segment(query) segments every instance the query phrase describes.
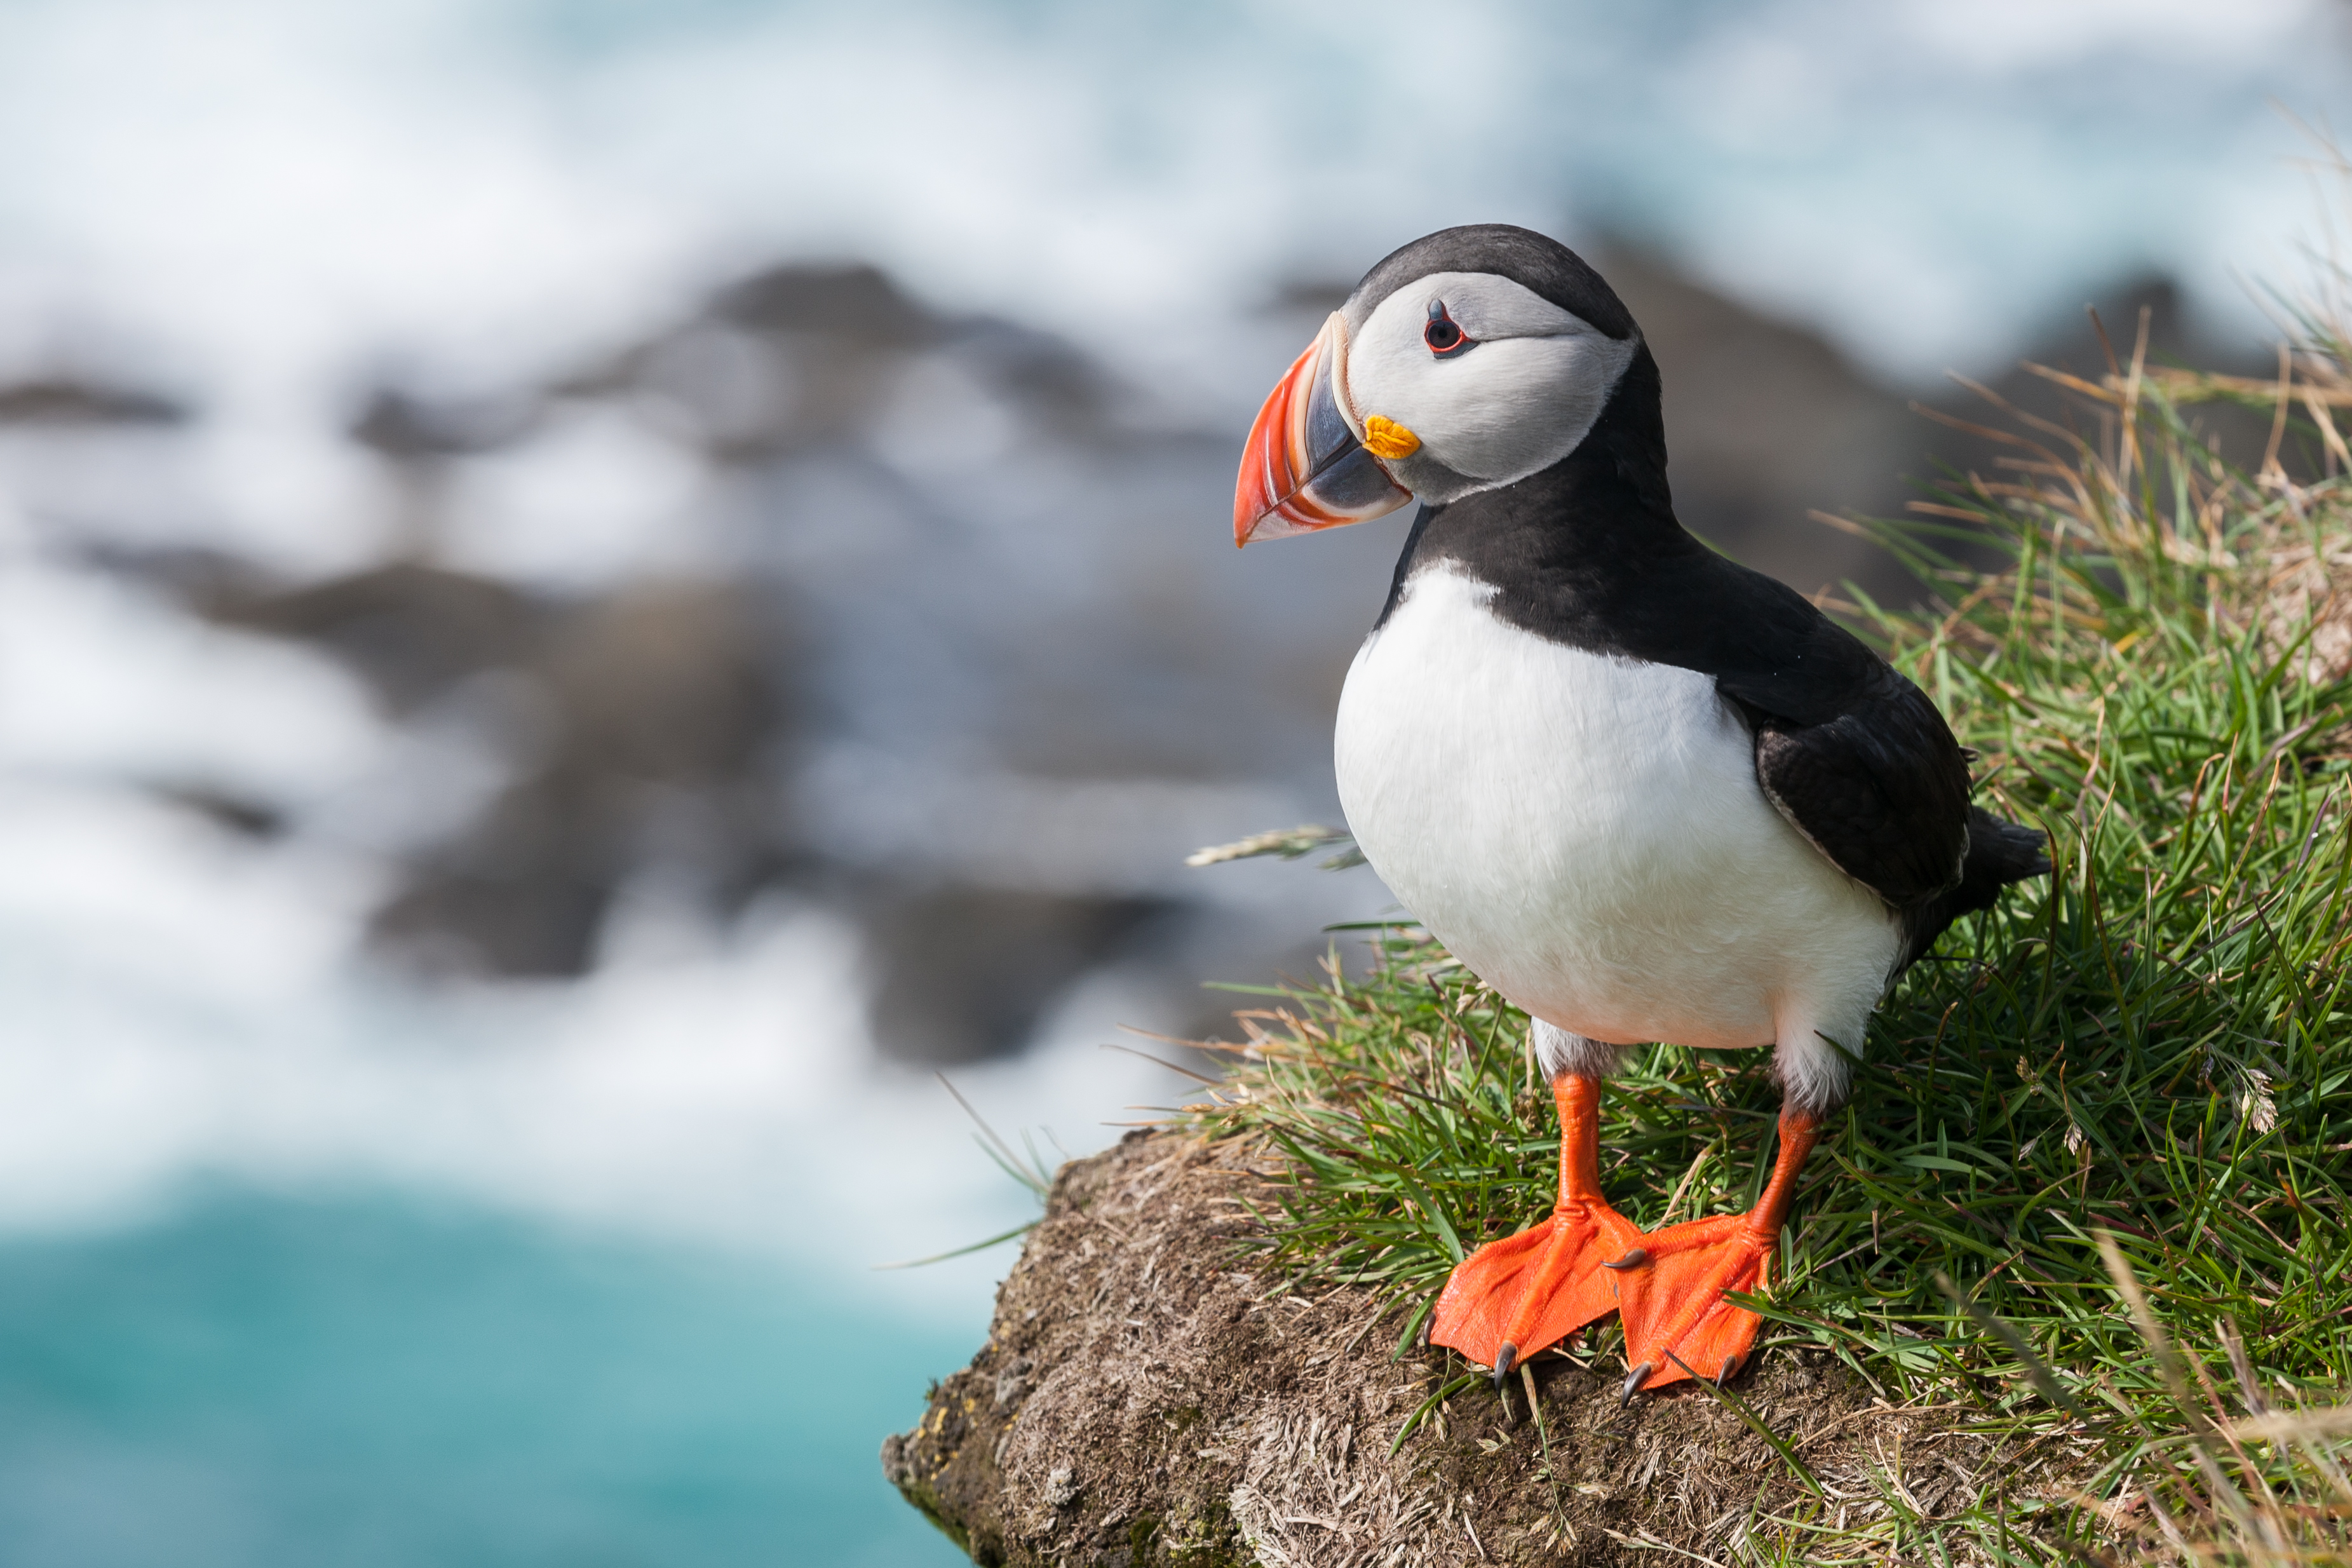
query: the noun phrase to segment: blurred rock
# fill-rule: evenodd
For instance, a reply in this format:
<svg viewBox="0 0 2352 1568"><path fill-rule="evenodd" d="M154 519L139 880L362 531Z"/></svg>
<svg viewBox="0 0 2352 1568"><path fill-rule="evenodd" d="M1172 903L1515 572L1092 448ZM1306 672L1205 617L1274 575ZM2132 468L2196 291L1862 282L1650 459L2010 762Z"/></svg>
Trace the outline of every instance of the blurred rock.
<svg viewBox="0 0 2352 1568"><path fill-rule="evenodd" d="M193 411L183 401L154 390L70 374L52 374L0 384L0 426L172 426L186 422Z"/></svg>
<svg viewBox="0 0 2352 1568"><path fill-rule="evenodd" d="M2151 366L2179 365L2219 374L2272 377L2278 374L2275 354L2258 344L2219 339L2189 310L2175 282L2158 273L2119 279L2077 307L2045 323L2021 361L1982 382L1996 402L1961 384L1941 387L1921 403L1940 418L1923 419L1928 461L1913 472L1975 472L1992 477L2024 450L1942 421L1987 426L2046 442L2063 442L2063 434L2021 430L2001 404L2090 440L2103 437L2095 409L2028 366L2055 369L2097 384L2111 373L2128 373L2146 318L2145 363ZM2272 424L2265 413L2218 403L2185 410L2189 421L2216 440L2229 459L2251 469L2259 464ZM2281 458L2294 471L2321 472L2325 463L2315 444L2306 451L2298 440L2286 443Z"/></svg>
<svg viewBox="0 0 2352 1568"><path fill-rule="evenodd" d="M408 714L467 674L519 664L545 637L550 607L507 585L425 563L396 562L347 576L290 589L246 582L213 582L198 605L217 621L314 643L365 678L394 714Z"/></svg>
<svg viewBox="0 0 2352 1568"><path fill-rule="evenodd" d="M623 879L651 860L684 868L721 904L740 903L746 868L772 867L780 837L761 771L770 746L792 731L791 710L771 684L761 606L725 585L655 584L634 587L604 602L542 612L542 632L509 666L528 682L546 718L520 776L471 830L428 853L412 871L410 884L376 916L376 937L426 967L457 967L514 975L575 975L590 967L604 917Z"/></svg>
<svg viewBox="0 0 2352 1568"><path fill-rule="evenodd" d="M370 933L390 954L418 973L554 977L576 976L587 970L621 870L609 855L614 826L585 802L566 798L521 800L509 796L462 842L416 869L407 886L374 914Z"/></svg>
<svg viewBox="0 0 2352 1568"><path fill-rule="evenodd" d="M733 904L747 893L740 868L775 863L777 794L764 773L795 729L793 702L770 676L781 631L773 605L727 584L644 583L584 605L556 602L444 568L404 562L289 591L229 593L215 583L205 607L221 621L311 642L354 669L395 715L414 715L474 679L498 671L509 679L484 721L518 775L478 824L423 854L373 925L377 938L425 967L522 975L578 974L589 965L603 916L620 881L650 857L695 865L714 894Z"/></svg>
<svg viewBox="0 0 2352 1568"><path fill-rule="evenodd" d="M1591 258L1637 319L1662 370L1670 479L1676 511L1685 526L1733 556L1810 595L1853 578L1876 597L1908 597L1911 584L1900 567L1869 543L1811 519L1812 510L1885 515L1906 500L1901 476L1922 446L1926 432L1900 394L1874 383L1818 334L1801 326L1770 319L1696 284L1650 251L1610 244Z"/></svg>
<svg viewBox="0 0 2352 1568"><path fill-rule="evenodd" d="M877 1034L897 1056L929 1066L956 1065L1011 1052L1030 1038L1047 1003L1075 982L1132 946L1152 927L1180 915L1172 900L1061 896L999 888L948 885L924 888L876 889L862 910L872 943L874 1016Z"/></svg>
<svg viewBox="0 0 2352 1568"><path fill-rule="evenodd" d="M835 267L793 263L769 268L719 290L707 309L710 316L761 332L823 334L870 349L919 347L938 341L946 330L940 318L908 297L877 268L864 264Z"/></svg>
<svg viewBox="0 0 2352 1568"><path fill-rule="evenodd" d="M874 268L790 265L770 268L720 290L694 321L631 353L602 374L574 379L559 389L578 394L628 389L721 461L743 462L859 438L877 416L907 355L950 336L951 324L919 304Z"/></svg>
<svg viewBox="0 0 2352 1568"><path fill-rule="evenodd" d="M348 429L353 439L392 458L413 460L472 456L509 447L527 434L539 417L538 399L522 395L432 396L393 384L380 384L368 394Z"/></svg>
<svg viewBox="0 0 2352 1568"><path fill-rule="evenodd" d="M269 803L211 784L194 783L164 783L152 786L156 796L193 812L237 835L263 841L277 838L289 827L285 814Z"/></svg>

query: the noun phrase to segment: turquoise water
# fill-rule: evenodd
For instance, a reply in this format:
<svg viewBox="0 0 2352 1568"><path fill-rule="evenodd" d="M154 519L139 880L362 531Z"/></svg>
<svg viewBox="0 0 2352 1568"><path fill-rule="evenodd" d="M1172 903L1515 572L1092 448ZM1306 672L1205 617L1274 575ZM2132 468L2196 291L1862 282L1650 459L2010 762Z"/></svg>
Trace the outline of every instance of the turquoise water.
<svg viewBox="0 0 2352 1568"><path fill-rule="evenodd" d="M0 1244L0 1558L15 1568L525 1568L772 1564L893 1568L964 1561L880 1479L876 1453L883 1435L917 1419L925 1382L968 1359L971 1340L892 1321L769 1263L574 1234L480 1211L378 1194L304 1199L216 1190L136 1229Z"/></svg>

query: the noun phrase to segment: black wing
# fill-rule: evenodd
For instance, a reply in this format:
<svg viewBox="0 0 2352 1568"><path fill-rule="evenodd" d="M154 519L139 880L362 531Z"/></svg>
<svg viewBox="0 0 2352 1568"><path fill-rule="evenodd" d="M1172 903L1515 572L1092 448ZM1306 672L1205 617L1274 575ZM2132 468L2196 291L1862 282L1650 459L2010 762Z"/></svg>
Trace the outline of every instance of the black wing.
<svg viewBox="0 0 2352 1568"><path fill-rule="evenodd" d="M1754 732L1757 777L1773 806L1834 864L1899 910L1923 905L1958 884L1969 843L1969 779L1961 748L1925 693L1791 588L1718 557L1694 566L1691 600L1705 606L1710 626L1696 655L1668 659L1714 675L1719 691L1740 709Z"/></svg>
<svg viewBox="0 0 2352 1568"><path fill-rule="evenodd" d="M1755 731L1757 776L1772 805L1833 863L1898 909L1924 903L1958 883L1969 844L1969 777L1960 749L1924 693L1883 662L1872 679L1832 718L1808 724L1771 710L1747 694L1751 683L1737 674L1717 676L1717 688L1745 710Z"/></svg>

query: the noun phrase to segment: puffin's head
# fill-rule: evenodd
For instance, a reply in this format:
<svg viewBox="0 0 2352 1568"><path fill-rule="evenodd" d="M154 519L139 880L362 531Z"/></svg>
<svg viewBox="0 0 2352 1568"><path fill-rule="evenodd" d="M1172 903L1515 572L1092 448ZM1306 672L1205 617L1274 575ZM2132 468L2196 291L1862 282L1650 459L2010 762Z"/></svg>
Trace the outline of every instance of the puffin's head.
<svg viewBox="0 0 2352 1568"><path fill-rule="evenodd" d="M1510 225L1448 228L1409 244L1374 266L1268 397L1253 426L1235 491L1235 543L1329 528L1379 517L1415 499L1437 505L1510 483L1548 468L1577 448L1600 417L1636 353L1640 338L1630 314L1601 278L1570 249L1545 237Z"/></svg>

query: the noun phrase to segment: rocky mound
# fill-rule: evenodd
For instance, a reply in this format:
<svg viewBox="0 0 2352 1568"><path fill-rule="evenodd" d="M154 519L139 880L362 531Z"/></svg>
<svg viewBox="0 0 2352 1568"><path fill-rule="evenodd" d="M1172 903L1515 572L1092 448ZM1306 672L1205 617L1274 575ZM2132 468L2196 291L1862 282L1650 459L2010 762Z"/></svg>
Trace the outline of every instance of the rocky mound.
<svg viewBox="0 0 2352 1568"><path fill-rule="evenodd" d="M1134 1132L1118 1148L1064 1168L1044 1219L1001 1290L990 1340L970 1366L936 1387L922 1423L883 1445L885 1472L908 1498L984 1564L1305 1568L1331 1565L1659 1562L1662 1544L1717 1560L1771 1515L1813 1502L1789 1463L1726 1402L1689 1384L1620 1405L1621 1367L1551 1352L1532 1364L1541 1430L1516 1376L1505 1399L1478 1383L1390 1452L1405 1421L1459 1366L1447 1352L1418 1348L1392 1361L1402 1318L1376 1315L1371 1292L1346 1286L1292 1289L1250 1267L1247 1241L1275 1196L1269 1154L1245 1140L1213 1143L1170 1132ZM1890 1408L1851 1373L1816 1352L1770 1352L1735 1381L1731 1393L1797 1454L1825 1489L1825 1511L1862 1521L1889 1495L1928 1516L1976 1497L1991 1466L1989 1442L1953 1428L1948 1411Z"/></svg>

